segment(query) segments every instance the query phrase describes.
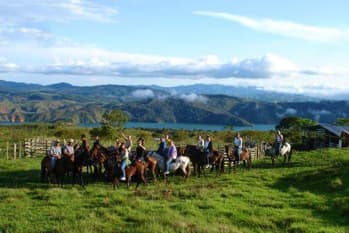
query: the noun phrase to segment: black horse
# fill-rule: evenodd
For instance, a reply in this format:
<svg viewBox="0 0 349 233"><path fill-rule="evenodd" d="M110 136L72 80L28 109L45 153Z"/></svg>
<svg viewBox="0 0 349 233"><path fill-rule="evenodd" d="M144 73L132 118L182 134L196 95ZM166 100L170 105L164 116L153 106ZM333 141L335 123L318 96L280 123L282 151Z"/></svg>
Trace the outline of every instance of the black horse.
<svg viewBox="0 0 349 233"><path fill-rule="evenodd" d="M204 176L206 176L204 167L207 163L207 159L206 154L205 152L198 149L196 145L187 145L185 149L184 155L189 157L193 165L194 169L194 174L199 176L200 178L202 172Z"/></svg>

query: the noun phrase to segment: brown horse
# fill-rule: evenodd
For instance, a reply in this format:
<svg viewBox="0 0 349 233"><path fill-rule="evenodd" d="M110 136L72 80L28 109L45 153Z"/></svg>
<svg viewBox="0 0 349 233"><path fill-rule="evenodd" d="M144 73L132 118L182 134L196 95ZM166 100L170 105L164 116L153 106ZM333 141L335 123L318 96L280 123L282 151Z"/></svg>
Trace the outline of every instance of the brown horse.
<svg viewBox="0 0 349 233"><path fill-rule="evenodd" d="M213 171L214 167L216 170L216 177L219 173L220 176L224 171L224 154L218 152L217 150L213 150L209 158L210 162L212 165L211 171Z"/></svg>
<svg viewBox="0 0 349 233"><path fill-rule="evenodd" d="M234 167L235 169L237 165L236 150L233 146L229 145L225 145L225 150L227 157L229 161L229 173L231 170L231 164L234 163ZM251 153L248 149L244 148L243 148L240 155L240 161L243 161L245 168L247 162L247 167L249 170L252 164L252 157Z"/></svg>
<svg viewBox="0 0 349 233"><path fill-rule="evenodd" d="M156 158L155 158L152 156L147 156L147 158L145 160L145 165L144 163L145 169L149 169L151 171L154 181L158 180L157 179L156 174L157 162Z"/></svg>
<svg viewBox="0 0 349 233"><path fill-rule="evenodd" d="M51 184L51 177L53 174L55 178L55 182L62 187L63 186L63 182L65 171L64 163L63 159L58 159L56 160L56 164L54 169L52 169L51 165L51 161L49 156L46 156L42 159L41 164L41 181L44 182L46 177L49 184L50 182Z"/></svg>
<svg viewBox="0 0 349 233"><path fill-rule="evenodd" d="M145 176L145 164L141 161L136 160L135 162L134 162L125 169L126 173L127 187L129 187L132 179L132 177L137 176L135 177L137 182L136 188L137 188L142 180L145 185L147 184L147 182Z"/></svg>
<svg viewBox="0 0 349 233"><path fill-rule="evenodd" d="M102 175L102 170L105 162L109 156L107 149L98 144L97 144L93 146L93 147L90 151L90 158L95 169L95 174L98 178L99 177Z"/></svg>

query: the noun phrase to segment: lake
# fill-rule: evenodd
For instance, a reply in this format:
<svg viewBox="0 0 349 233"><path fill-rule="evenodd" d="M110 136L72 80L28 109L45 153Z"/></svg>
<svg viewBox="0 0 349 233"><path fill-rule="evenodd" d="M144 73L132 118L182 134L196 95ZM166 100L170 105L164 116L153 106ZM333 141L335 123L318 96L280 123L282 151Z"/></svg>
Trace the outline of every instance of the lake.
<svg viewBox="0 0 349 233"><path fill-rule="evenodd" d="M181 123L163 123L141 122L129 122L124 126L127 128L135 128L158 129L178 129L195 130L218 131L227 130L224 125L201 124ZM252 130L261 131L267 131L276 129L274 124L255 124L257 125L249 126L234 126L234 131ZM91 128L100 126L98 125L100 124L82 124L78 126ZM16 123L4 122L0 122L0 125L19 125L28 123L29 122L23 123Z"/></svg>

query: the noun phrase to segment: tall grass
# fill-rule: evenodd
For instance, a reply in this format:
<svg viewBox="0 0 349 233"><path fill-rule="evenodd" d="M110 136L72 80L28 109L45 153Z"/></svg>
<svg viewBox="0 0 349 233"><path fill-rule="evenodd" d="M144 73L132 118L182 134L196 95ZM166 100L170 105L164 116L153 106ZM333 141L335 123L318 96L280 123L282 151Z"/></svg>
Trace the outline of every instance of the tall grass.
<svg viewBox="0 0 349 233"><path fill-rule="evenodd" d="M123 183L118 190L112 190L112 184L90 180L86 189L68 184L63 189L52 185L39 183L39 158L25 159L13 161L0 160L0 232L196 232L337 232L349 232L349 154L347 150L331 149L294 153L291 166L284 165L280 162L273 168L268 158L255 162L251 170L239 169L229 174L225 173L217 178L213 173L204 178L191 177L186 181L178 176L169 177L167 182L161 181L142 186L135 190L135 184L128 189Z"/></svg>

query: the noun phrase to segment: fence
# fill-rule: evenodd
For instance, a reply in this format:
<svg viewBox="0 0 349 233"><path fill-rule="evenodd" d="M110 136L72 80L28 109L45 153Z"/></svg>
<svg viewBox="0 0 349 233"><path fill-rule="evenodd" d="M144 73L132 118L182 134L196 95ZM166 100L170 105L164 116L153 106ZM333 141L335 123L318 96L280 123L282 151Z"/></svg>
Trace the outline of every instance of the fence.
<svg viewBox="0 0 349 233"><path fill-rule="evenodd" d="M6 142L4 146L0 150L0 154L3 154L2 158L8 159L16 159L26 157L41 156L45 156L53 141L53 138L36 137L36 138L25 139L24 142L20 141L21 142ZM248 148L251 152L252 158L253 160L260 159L264 157L264 151L261 143L257 143L251 140L246 140L244 146ZM219 144L215 147L220 153L225 154L225 145ZM225 156L225 163L227 166L228 162L227 156ZM65 140L63 138L63 144L65 144ZM184 144L180 146L185 146Z"/></svg>

